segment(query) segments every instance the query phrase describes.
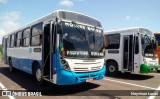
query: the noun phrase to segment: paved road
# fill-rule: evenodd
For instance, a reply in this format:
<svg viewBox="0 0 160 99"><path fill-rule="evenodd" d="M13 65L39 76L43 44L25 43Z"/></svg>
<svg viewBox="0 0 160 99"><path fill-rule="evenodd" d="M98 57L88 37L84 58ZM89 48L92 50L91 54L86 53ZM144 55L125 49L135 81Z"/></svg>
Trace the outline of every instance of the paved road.
<svg viewBox="0 0 160 99"><path fill-rule="evenodd" d="M119 76L111 77L106 76L103 80L99 81L95 81L91 83L84 83L76 85L66 86L61 86L55 85L49 82L45 81L43 85L39 85L35 83L33 77L30 75L23 72L17 70L13 73L9 73L7 66L0 61L0 90L17 90L22 92L24 90L34 91L38 91L41 90L43 94L43 96L37 98L41 99L45 99L45 98L49 99L53 99L53 97L49 97L54 95L54 98L63 99L62 98L68 99L72 98L73 99L81 98L86 99L98 99L96 98L105 99L154 99L160 99L160 97L158 96L120 96L122 95L131 94L131 92L134 93L138 93L142 91L142 94L143 93L152 91L153 92L157 90L160 90L160 73L153 73L146 75L126 74L128 73L117 75ZM1 95L0 99L28 99L28 97L24 97L10 96L2 97ZM29 98L33 99L38 97L29 97ZM145 92L143 92L144 89Z"/></svg>

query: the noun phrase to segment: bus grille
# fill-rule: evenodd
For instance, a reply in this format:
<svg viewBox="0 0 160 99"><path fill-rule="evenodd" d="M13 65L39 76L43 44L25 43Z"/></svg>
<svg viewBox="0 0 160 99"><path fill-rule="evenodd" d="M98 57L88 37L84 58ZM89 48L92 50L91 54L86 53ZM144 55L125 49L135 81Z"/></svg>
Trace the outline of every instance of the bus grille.
<svg viewBox="0 0 160 99"><path fill-rule="evenodd" d="M76 68L78 67L74 68L75 73L76 72L86 72L97 71L101 69L101 66L95 66L93 67L80 68Z"/></svg>

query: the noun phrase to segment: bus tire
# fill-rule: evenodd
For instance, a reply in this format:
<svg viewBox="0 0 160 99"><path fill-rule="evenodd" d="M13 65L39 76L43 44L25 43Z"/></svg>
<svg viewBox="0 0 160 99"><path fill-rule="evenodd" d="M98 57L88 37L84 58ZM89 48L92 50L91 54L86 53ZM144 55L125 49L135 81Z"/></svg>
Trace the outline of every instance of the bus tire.
<svg viewBox="0 0 160 99"><path fill-rule="evenodd" d="M114 76L118 74L118 66L116 62L112 61L111 62L107 62L106 64L107 68L107 73L105 74L108 74L110 76Z"/></svg>
<svg viewBox="0 0 160 99"><path fill-rule="evenodd" d="M42 70L41 70L39 65L36 65L35 69L34 70L34 78L38 84L43 84L43 79Z"/></svg>
<svg viewBox="0 0 160 99"><path fill-rule="evenodd" d="M11 74L14 70L12 63L12 59L9 59L9 71Z"/></svg>

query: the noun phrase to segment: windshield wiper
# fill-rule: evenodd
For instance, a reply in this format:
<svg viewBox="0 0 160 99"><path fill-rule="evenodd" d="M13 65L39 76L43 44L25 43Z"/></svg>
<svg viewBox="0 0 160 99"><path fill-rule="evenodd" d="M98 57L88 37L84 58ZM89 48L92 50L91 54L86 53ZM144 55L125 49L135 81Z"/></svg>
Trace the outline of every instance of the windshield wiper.
<svg viewBox="0 0 160 99"><path fill-rule="evenodd" d="M72 21L72 24L77 26L75 26L76 30L85 38L86 41L86 35L87 35L85 31L83 29L83 32L76 27L78 26L80 28L77 24L76 22Z"/></svg>
<svg viewBox="0 0 160 99"><path fill-rule="evenodd" d="M93 40L95 46L95 36L96 26L95 29L93 33Z"/></svg>

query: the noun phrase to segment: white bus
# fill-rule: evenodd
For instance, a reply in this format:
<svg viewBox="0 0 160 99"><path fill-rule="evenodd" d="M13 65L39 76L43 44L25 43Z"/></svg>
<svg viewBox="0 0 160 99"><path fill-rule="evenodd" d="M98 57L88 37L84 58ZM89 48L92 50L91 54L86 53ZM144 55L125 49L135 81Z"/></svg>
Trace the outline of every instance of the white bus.
<svg viewBox="0 0 160 99"><path fill-rule="evenodd" d="M143 28L138 28L138 27L136 28L132 28L124 29L109 31L105 32L105 42L108 42L108 46L106 47L105 56L106 68L106 72L110 75L115 75L119 72L123 72L121 73L128 72L138 74L144 73L148 73L153 71L157 71L158 67L158 60L157 55L155 49L156 49L155 38L152 32L147 29Z"/></svg>
<svg viewBox="0 0 160 99"><path fill-rule="evenodd" d="M67 85L76 84L89 81L98 80L102 79L105 75L104 56L104 35L101 24L98 20L88 16L74 12L58 10L35 21L29 24L14 31L3 37L3 59L6 64L9 64L9 69L11 73L14 68L21 70L30 74L33 74L37 82L41 84L44 79L56 84L61 85Z"/></svg>

